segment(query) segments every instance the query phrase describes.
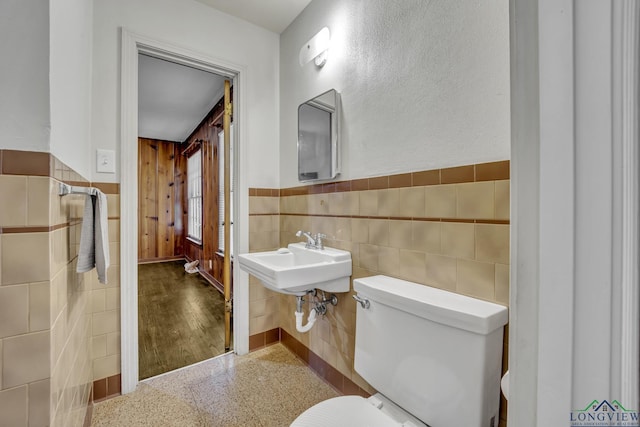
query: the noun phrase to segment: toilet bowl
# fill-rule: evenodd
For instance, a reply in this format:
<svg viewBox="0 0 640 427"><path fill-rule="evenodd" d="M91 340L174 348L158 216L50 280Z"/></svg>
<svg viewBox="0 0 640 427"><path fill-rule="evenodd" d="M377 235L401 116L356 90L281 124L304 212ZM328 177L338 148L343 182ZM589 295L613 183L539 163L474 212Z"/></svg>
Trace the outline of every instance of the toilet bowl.
<svg viewBox="0 0 640 427"><path fill-rule="evenodd" d="M290 427L336 427L340 426L351 427L429 427L393 403L380 394L376 394L368 398L364 398L360 396L342 396L326 400L306 410L292 423Z"/></svg>
<svg viewBox="0 0 640 427"><path fill-rule="evenodd" d="M306 410L292 423L291 427L426 427L493 427L498 425L503 328L508 318L507 307L415 283L384 276L374 276L354 280L354 288L361 303L357 305L354 370L380 393L367 398L356 396L343 396L324 401Z"/></svg>

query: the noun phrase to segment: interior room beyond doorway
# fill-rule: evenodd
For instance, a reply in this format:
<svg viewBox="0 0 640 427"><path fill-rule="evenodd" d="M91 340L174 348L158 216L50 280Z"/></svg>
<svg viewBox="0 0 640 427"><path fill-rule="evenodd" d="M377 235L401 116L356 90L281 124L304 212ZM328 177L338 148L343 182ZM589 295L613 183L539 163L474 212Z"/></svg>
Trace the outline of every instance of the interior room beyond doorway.
<svg viewBox="0 0 640 427"><path fill-rule="evenodd" d="M224 182L221 139L224 108L225 102L225 78L213 73L139 54L138 209L138 339L139 379L147 378L222 354L230 348L230 322L225 322L227 307L225 303L223 271L225 253L220 231L224 225L224 213L221 195Z"/></svg>

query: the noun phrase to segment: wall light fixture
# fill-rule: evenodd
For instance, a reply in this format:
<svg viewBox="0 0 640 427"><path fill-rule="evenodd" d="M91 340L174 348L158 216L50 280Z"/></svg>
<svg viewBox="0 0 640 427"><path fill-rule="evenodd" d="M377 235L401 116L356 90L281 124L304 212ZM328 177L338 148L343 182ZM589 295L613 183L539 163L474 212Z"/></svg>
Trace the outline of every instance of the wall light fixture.
<svg viewBox="0 0 640 427"><path fill-rule="evenodd" d="M313 59L316 66L321 67L327 62L328 50L330 46L330 32L328 27L324 27L306 43L301 48L299 54L299 60L300 66L303 66Z"/></svg>

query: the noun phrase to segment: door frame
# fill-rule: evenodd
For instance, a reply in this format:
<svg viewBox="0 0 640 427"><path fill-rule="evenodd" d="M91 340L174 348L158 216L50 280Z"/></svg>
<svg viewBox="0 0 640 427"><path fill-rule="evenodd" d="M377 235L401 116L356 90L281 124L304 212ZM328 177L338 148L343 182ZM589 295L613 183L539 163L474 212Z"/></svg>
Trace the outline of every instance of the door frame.
<svg viewBox="0 0 640 427"><path fill-rule="evenodd" d="M581 2L574 0L510 0L512 158L511 163L511 286L510 291L508 424L521 427L547 426L569 418L570 410L591 397L618 399L630 407L639 403L638 375L640 316L639 290L640 224L638 217L640 152L637 145L639 131L640 5L636 0L622 0L618 2ZM586 248L593 253L605 244L611 247L607 281L579 281L576 277L590 261L584 254ZM603 108L603 95L612 103L607 112L597 117L609 120L610 137L593 140L591 117L586 117L584 106ZM593 208L603 212L601 226L608 229L601 245L584 245L580 257L576 256L576 236L592 236ZM600 187L587 194L576 191L575 181L591 175L593 161L599 166ZM585 337L607 337L607 344L594 339L598 351L586 352L574 343ZM593 296L601 296L604 288L610 301L597 313L579 308L595 306ZM602 61L596 68L584 52L596 49L600 57L608 56L611 62ZM598 382L587 383L584 366L598 370ZM608 23L606 28L594 31L590 19ZM593 319L603 319L598 332L592 328ZM578 223L576 211L591 221ZM580 303L584 297L591 298L588 305ZM577 130L582 138L578 145ZM575 155L580 147L582 157Z"/></svg>
<svg viewBox="0 0 640 427"><path fill-rule="evenodd" d="M130 237L138 235L138 151L137 147L138 131L138 54L142 53L179 64L211 72L232 79L234 94L234 121L235 125L234 140L234 181L236 186L233 199L235 224L248 224L248 190L246 177L248 154L241 143L246 132L244 92L247 70L245 66L216 58L175 45L169 42L147 37L121 27L121 81L120 118L121 122L120 151L121 168L120 173L120 238L121 358L121 386L123 394L134 391L139 381L138 350L138 306L137 239ZM248 353L249 329L248 278L236 268L233 273L234 292L233 297L233 351L238 354ZM239 253L248 249L248 227L238 226L234 235L234 249Z"/></svg>

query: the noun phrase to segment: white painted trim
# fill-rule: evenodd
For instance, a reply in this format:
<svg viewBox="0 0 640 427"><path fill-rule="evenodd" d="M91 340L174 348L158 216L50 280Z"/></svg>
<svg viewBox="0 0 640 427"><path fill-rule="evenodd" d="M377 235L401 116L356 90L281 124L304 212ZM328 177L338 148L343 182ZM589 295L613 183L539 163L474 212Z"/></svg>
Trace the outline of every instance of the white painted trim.
<svg viewBox="0 0 640 427"><path fill-rule="evenodd" d="M121 64L121 133L120 148L121 152L120 221L121 226L120 233L120 258L121 322L121 388L123 394L135 391L139 376L138 355L138 310L137 237L138 233L137 212L137 150L132 156L133 141L137 141L138 126L137 121L138 89L138 51L135 36L123 29L121 33L122 41Z"/></svg>
<svg viewBox="0 0 640 427"><path fill-rule="evenodd" d="M511 134L511 234L509 352L509 384L508 425L522 427L535 427L537 410L538 334L539 214L538 200L539 188L539 157L540 129L538 43L538 0L510 0Z"/></svg>
<svg viewBox="0 0 640 427"><path fill-rule="evenodd" d="M639 209L639 194L640 190L638 169L640 161L638 148L639 86L640 73L639 56L640 43L638 34L640 30L640 7L637 0L622 0L618 15L622 18L621 90L622 102L621 114L622 128L621 142L622 146L622 240L621 314L620 339L621 346L620 357L620 400L635 409L640 403L638 386L640 356L639 351L640 321L639 312L638 269L640 232L638 223Z"/></svg>
<svg viewBox="0 0 640 427"><path fill-rule="evenodd" d="M578 0L510 0L511 49L512 169L511 186L511 275L509 355L510 375L509 425L527 427L555 425L567 419L570 411L594 399L617 399L632 409L638 408L638 345L640 326L638 317L639 201L638 103L640 6L635 0L615 2L586 2Z"/></svg>
<svg viewBox="0 0 640 427"><path fill-rule="evenodd" d="M539 26L538 41L540 120L538 195L539 222L538 247L539 254L538 277L538 366L536 392L536 421L538 426L556 426L559 420L557 411L549 408L565 407L567 415L571 407L572 387L573 340L575 335L574 320L575 274L575 231L576 227L575 176L577 167L575 157L575 85L573 0L538 0Z"/></svg>
<svg viewBox="0 0 640 427"><path fill-rule="evenodd" d="M137 245L137 160L137 135L138 131L137 116L138 92L138 54L143 53L156 57L233 78L235 106L234 117L234 149L237 154L235 167L237 191L234 223L238 225L234 245L237 253L246 252L248 247L248 188L247 183L248 155L243 143L246 134L246 111L245 90L247 79L247 67L206 55L163 41L137 34L121 28L121 138L120 142L121 170L121 230L120 234L121 248L121 369L123 394L134 391L138 383L138 374ZM236 268L234 272L234 349L239 355L248 352L249 315L248 310L248 277Z"/></svg>
<svg viewBox="0 0 640 427"><path fill-rule="evenodd" d="M234 128L233 137L235 166L233 181L236 186L234 193L234 216L233 220L236 225L234 231L234 259L237 259L236 254L249 252L249 189L248 185L249 153L247 147L247 131L246 108L247 104L245 94L248 80L246 67L237 67L238 72L234 80L234 106ZM234 352L240 355L249 353L249 276L237 266L233 269L233 342Z"/></svg>

